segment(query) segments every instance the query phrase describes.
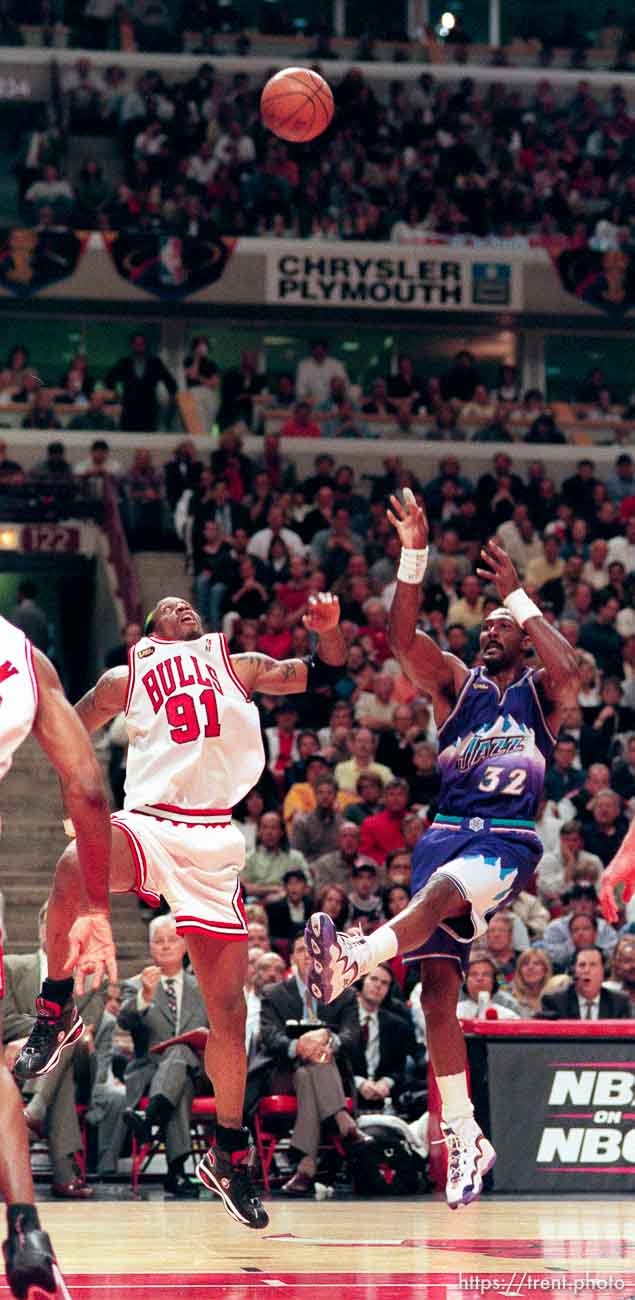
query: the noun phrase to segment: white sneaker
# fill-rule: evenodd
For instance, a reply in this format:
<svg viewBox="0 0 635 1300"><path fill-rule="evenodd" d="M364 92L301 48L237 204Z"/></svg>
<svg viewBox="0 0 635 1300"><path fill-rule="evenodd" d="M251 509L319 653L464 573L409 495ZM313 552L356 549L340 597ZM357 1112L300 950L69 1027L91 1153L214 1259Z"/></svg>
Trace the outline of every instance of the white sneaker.
<svg viewBox="0 0 635 1300"><path fill-rule="evenodd" d="M483 1134L475 1120L469 1117L458 1121L452 1126L442 1122L441 1127L448 1150L448 1167L446 1187L446 1197L448 1206L453 1209L466 1205L481 1195L484 1175L493 1167L496 1160L496 1154L492 1145Z"/></svg>
<svg viewBox="0 0 635 1300"><path fill-rule="evenodd" d="M367 944L364 938L337 932L332 919L324 913L313 914L305 928L305 938L310 959L308 984L311 992L316 999L330 1003L367 972Z"/></svg>

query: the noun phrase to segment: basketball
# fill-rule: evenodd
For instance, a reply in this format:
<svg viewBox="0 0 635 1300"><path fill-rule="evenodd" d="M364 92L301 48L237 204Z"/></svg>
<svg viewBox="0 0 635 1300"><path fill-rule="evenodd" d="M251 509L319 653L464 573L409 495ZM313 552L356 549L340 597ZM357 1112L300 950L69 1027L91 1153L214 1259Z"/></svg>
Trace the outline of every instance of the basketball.
<svg viewBox="0 0 635 1300"><path fill-rule="evenodd" d="M307 142L321 134L331 122L334 111L334 102L331 90L324 78L312 70L292 67L276 73L266 84L261 94L260 108L263 124L277 136L291 142Z"/></svg>

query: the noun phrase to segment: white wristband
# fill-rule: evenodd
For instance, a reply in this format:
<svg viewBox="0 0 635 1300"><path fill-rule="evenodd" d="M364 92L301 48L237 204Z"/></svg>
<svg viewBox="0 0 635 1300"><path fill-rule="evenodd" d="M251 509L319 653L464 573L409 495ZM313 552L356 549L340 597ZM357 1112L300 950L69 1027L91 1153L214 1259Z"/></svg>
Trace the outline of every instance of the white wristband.
<svg viewBox="0 0 635 1300"><path fill-rule="evenodd" d="M64 831L68 839L73 839L76 837L76 833L73 821L69 818L65 818L63 822Z"/></svg>
<svg viewBox="0 0 635 1300"><path fill-rule="evenodd" d="M503 603L520 627L524 627L525 624L530 618L542 616L542 612L538 606L532 601L523 588L519 587L504 598Z"/></svg>
<svg viewBox="0 0 635 1300"><path fill-rule="evenodd" d="M397 577L398 580L411 585L421 584L426 570L428 557L428 548L418 549L402 547Z"/></svg>

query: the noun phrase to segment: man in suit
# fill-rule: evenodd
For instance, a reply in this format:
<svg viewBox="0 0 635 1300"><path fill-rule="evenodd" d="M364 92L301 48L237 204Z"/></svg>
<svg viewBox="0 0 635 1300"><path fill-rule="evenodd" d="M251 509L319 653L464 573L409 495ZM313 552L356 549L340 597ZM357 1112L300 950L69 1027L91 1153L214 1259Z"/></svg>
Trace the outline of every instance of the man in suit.
<svg viewBox="0 0 635 1300"><path fill-rule="evenodd" d="M178 1043L160 1054L151 1054L151 1048L165 1040L208 1025L204 1003L195 978L183 970L185 943L179 935L172 914L155 917L149 927L149 945L152 964L124 984L118 1024L132 1034L135 1053L125 1072L127 1109L124 1120L140 1142L148 1142L156 1125L165 1141L168 1168L165 1190L180 1198L199 1196L199 1186L185 1175L184 1166L191 1153L191 1105L195 1092L195 1083L201 1072L201 1061L188 1045ZM145 1113L135 1108L146 1094L150 1099Z"/></svg>
<svg viewBox="0 0 635 1300"><path fill-rule="evenodd" d="M119 985L109 985L106 991L106 1001L103 1014L96 1024L86 1023L86 1034L91 1053L92 1083L89 1108L86 1115L87 1122L97 1128L97 1147L98 1151L97 1174L103 1176L116 1174L119 1159L127 1131L124 1119L126 1104L126 1092L124 1084L113 1072L113 1047L117 1030L117 1020L122 1000Z"/></svg>
<svg viewBox="0 0 635 1300"><path fill-rule="evenodd" d="M563 992L542 995L542 1017L552 1019L574 1019L589 1020L630 1019L630 1004L627 995L602 987L605 975L603 954L598 947L590 947L579 950L575 963L573 983Z"/></svg>
<svg viewBox="0 0 635 1300"><path fill-rule="evenodd" d="M75 1159L76 1153L82 1149L82 1139L76 1112L75 1070L86 1064L87 1043L82 1040L64 1052L54 1069L24 1085L24 1094L30 1097L24 1113L28 1129L37 1137L47 1137L53 1173L52 1191L55 1196L63 1199L84 1200L94 1196L94 1189L87 1187ZM3 1042L7 1045L6 1057L11 1069L35 1022L35 1005L42 980L47 975L46 942L46 924L47 904L39 912L39 949L35 953L5 956L6 988L4 1006ZM96 990L77 999L78 1009L87 1022L97 1023L103 1012L105 999L102 990Z"/></svg>
<svg viewBox="0 0 635 1300"><path fill-rule="evenodd" d="M267 905L266 910L269 923L270 934L274 940L282 940L289 941L299 933L303 933L306 922L311 914L313 903L309 890L306 873L300 867L294 867L285 872L282 878L285 894L283 898Z"/></svg>
<svg viewBox="0 0 635 1300"><path fill-rule="evenodd" d="M264 990L261 1005L261 1057L253 1065L254 1070L267 1064L272 1072L277 1091L295 1091L298 1105L297 1117L291 1138L292 1146L302 1154L296 1173L283 1185L282 1192L291 1196L311 1195L315 1184L316 1162L322 1121L333 1118L344 1144L351 1145L365 1140L346 1107L346 1098L340 1066L346 1069L345 1059L351 1043L356 1017L356 998L350 989L331 1004L319 1008L322 1027L306 1031L297 1036L289 1032L288 1022L318 1021L316 1004L307 985L309 958L304 938L301 934L293 942L291 957L293 974L288 980Z"/></svg>
<svg viewBox="0 0 635 1300"><path fill-rule="evenodd" d="M370 974L366 975L356 999L356 1023L351 1052L351 1060L360 1109L382 1111L387 1102L395 1100L403 1089L403 1078L408 1055L416 1057L417 1051L413 1028L405 1018L386 1009L383 1005L392 984L392 974L387 966L381 965Z"/></svg>

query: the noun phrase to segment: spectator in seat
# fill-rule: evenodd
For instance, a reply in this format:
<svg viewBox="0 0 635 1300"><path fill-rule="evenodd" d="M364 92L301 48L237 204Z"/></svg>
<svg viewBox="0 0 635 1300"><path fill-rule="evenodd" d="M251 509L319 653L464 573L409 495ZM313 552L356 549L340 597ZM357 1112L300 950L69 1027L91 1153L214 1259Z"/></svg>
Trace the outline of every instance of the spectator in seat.
<svg viewBox="0 0 635 1300"><path fill-rule="evenodd" d="M410 893L411 873L411 853L404 849L397 849L387 855L385 866L385 878L387 887L393 884L403 886Z"/></svg>
<svg viewBox="0 0 635 1300"><path fill-rule="evenodd" d="M111 432L115 430L115 423L111 416L107 414L104 408L107 397L106 390L100 385L96 385L92 390L86 408L72 418L68 426L71 431L80 431L87 430L95 432Z"/></svg>
<svg viewBox="0 0 635 1300"><path fill-rule="evenodd" d="M402 828L402 820L408 804L409 793L407 781L397 779L386 783L383 794L383 809L363 821L361 825L360 852L363 856L370 858L380 866L384 866L388 854L396 849L404 847Z"/></svg>
<svg viewBox="0 0 635 1300"><path fill-rule="evenodd" d="M173 916L167 914L154 918L149 928L150 965L123 985L119 1025L132 1034L136 1054L125 1071L127 1109L126 1122L139 1141L149 1141L156 1126L165 1140L168 1167L164 1190L179 1198L196 1198L199 1188L185 1175L184 1166L191 1153L191 1105L202 1069L198 1056L185 1044L177 1044L160 1054L152 1054L150 1048L166 1039L208 1025L204 1003L194 976L183 970L185 943L178 933ZM146 1112L137 1109L139 1101L147 1093L150 1098Z"/></svg>
<svg viewBox="0 0 635 1300"><path fill-rule="evenodd" d="M477 386L481 381L480 376L474 364L473 354L466 350L462 350L456 355L451 369L442 377L441 386L444 400L449 401L455 399L463 403L471 401Z"/></svg>
<svg viewBox="0 0 635 1300"><path fill-rule="evenodd" d="M80 1042L63 1052L55 1067L46 1074L29 1081L25 1087L26 1102L25 1117L28 1129L40 1139L46 1134L53 1173L52 1194L59 1199L86 1200L94 1198L94 1189L87 1186L75 1158L83 1146L76 1111L75 1068L86 1064L86 1045ZM41 970L46 968L46 916L47 904L41 908L38 918L39 934L39 950L28 954L9 954L4 957L6 983L3 1016L3 1038L7 1065L11 1069L33 1026L35 1018L35 1003L41 980ZM79 1012L91 1023L97 1023L103 1012L104 999L101 991L85 993L78 1001Z"/></svg>
<svg viewBox="0 0 635 1300"><path fill-rule="evenodd" d="M548 1019L605 1020L630 1018L630 1004L627 996L619 992L613 992L603 986L605 974L603 953L600 948L591 946L579 950L575 962L573 983L560 993L542 994L542 1018Z"/></svg>
<svg viewBox="0 0 635 1300"><path fill-rule="evenodd" d="M616 459L614 471L606 478L606 487L610 498L618 504L635 495L635 467L632 456L628 453L621 453Z"/></svg>
<svg viewBox="0 0 635 1300"><path fill-rule="evenodd" d="M397 417L397 407L395 402L388 397L388 387L384 377L380 376L373 380L369 396L362 404L361 410L364 415L376 415L388 418Z"/></svg>
<svg viewBox="0 0 635 1300"><path fill-rule="evenodd" d="M586 774L576 765L577 755L577 748L574 738L567 733L560 735L554 750L553 758L546 772L544 787L546 798L558 802L566 796L578 791L584 782Z"/></svg>
<svg viewBox="0 0 635 1300"><path fill-rule="evenodd" d="M348 922L349 910L348 892L340 885L333 882L325 884L318 890L314 903L315 910L323 911L332 918L338 930L344 930Z"/></svg>
<svg viewBox="0 0 635 1300"><path fill-rule="evenodd" d="M413 712L409 704L399 704L394 707L391 727L380 732L377 747L377 759L392 771L396 776L411 780L415 758L415 745L412 738L416 735Z"/></svg>
<svg viewBox="0 0 635 1300"><path fill-rule="evenodd" d="M298 401L308 400L315 406L329 400L333 377L341 378L348 391L349 380L344 364L328 354L328 345L326 340L317 338L311 343L310 356L300 361L297 368L295 386Z"/></svg>
<svg viewBox="0 0 635 1300"><path fill-rule="evenodd" d="M375 926L381 922L383 916L382 901L377 891L379 873L374 863L360 855L358 862L352 867L352 887L349 894L350 916L350 922L354 925L361 925L364 933L369 933Z"/></svg>
<svg viewBox="0 0 635 1300"><path fill-rule="evenodd" d="M53 430L62 428L56 415L50 392L44 388L38 388L34 393L31 401L29 411L22 420L22 428L27 429ZM33 477L33 468L31 473Z"/></svg>
<svg viewBox="0 0 635 1300"><path fill-rule="evenodd" d="M246 1017L245 1038L248 1066L248 1089L246 1101L246 1111L251 1109L249 1093L253 1091L254 1075L249 1080L249 1069L260 1048L260 1038L261 1028L260 1023L262 996L264 989L270 985L282 983L286 975L285 960L276 952L253 948L249 954L249 964L252 971L251 986L245 989L247 1013Z"/></svg>
<svg viewBox="0 0 635 1300"><path fill-rule="evenodd" d="M127 664L129 651L143 635L142 625L134 619L125 624L122 630L122 639L120 643L111 647L104 658L104 667L108 669L118 666L123 666Z"/></svg>
<svg viewBox="0 0 635 1300"><path fill-rule="evenodd" d="M296 1172L282 1187L283 1195L305 1196L313 1193L321 1125L327 1119L334 1120L341 1138L347 1146L363 1140L347 1107L340 1065L345 1069L344 1056L350 1049L356 1022L356 999L353 990L347 990L330 1005L316 1004L308 987L309 956L303 936L298 936L293 943L291 957L293 975L283 983L264 989L261 1004L261 1066L285 1076L296 1095L298 1106L297 1117L291 1137L292 1147L301 1155ZM306 1022L319 1019L325 1022L323 1029L307 1030L292 1038L288 1031L288 1021Z"/></svg>
<svg viewBox="0 0 635 1300"><path fill-rule="evenodd" d="M614 762L611 778L611 787L623 800L627 801L635 797L635 735L630 735L627 740L623 757Z"/></svg>
<svg viewBox="0 0 635 1300"><path fill-rule="evenodd" d="M261 529L252 536L248 545L248 554L261 561L267 561L274 538L280 537L290 553L304 554L304 546L299 534L285 525L285 515L283 507L278 504L273 504L270 508L267 519L267 527Z"/></svg>
<svg viewBox="0 0 635 1300"><path fill-rule="evenodd" d="M541 589L547 584L562 578L565 567L565 562L561 555L561 537L558 525L554 523L547 526L544 533L543 548L543 557L530 561L525 576L526 584L533 588Z"/></svg>
<svg viewBox="0 0 635 1300"><path fill-rule="evenodd" d="M541 1010L541 1001L543 992L547 983L552 977L553 971L550 959L544 950L532 947L521 953L517 959L516 970L511 986L511 993L523 1018L531 1018Z"/></svg>
<svg viewBox="0 0 635 1300"><path fill-rule="evenodd" d="M485 939L487 951L496 963L500 983L511 983L515 972L517 954L514 948L512 939L514 922L512 916L507 912L499 912L490 918Z"/></svg>
<svg viewBox="0 0 635 1300"><path fill-rule="evenodd" d="M497 964L492 957L485 952L476 949L471 952L465 978L464 987L457 1006L457 1015L459 1019L472 1019L477 1017L479 1010L479 994L486 993L489 999L488 1004L496 1008L497 1018L504 1020L517 1020L520 1016L519 1009L511 992L500 988L497 983L499 971Z"/></svg>
<svg viewBox="0 0 635 1300"><path fill-rule="evenodd" d="M632 709L623 706L621 702L621 684L618 678L606 677L601 688L600 707L593 721L581 727L580 754L583 765L590 769L591 765L597 763L604 765L605 760L612 758L618 745L618 737L630 731L635 724L635 714Z"/></svg>
<svg viewBox="0 0 635 1300"><path fill-rule="evenodd" d="M263 812L260 818L256 848L247 856L245 866L241 878L247 896L258 900L265 904L278 901L284 894L282 883L285 872L294 868L299 868L308 876L307 862L302 853L288 847L281 817L278 812Z"/></svg>
<svg viewBox="0 0 635 1300"><path fill-rule="evenodd" d="M292 941L299 934L303 934L305 925L311 915L313 904L306 873L301 868L292 868L283 875L282 882L285 892L284 897L270 904L266 908L271 938L275 940Z"/></svg>
<svg viewBox="0 0 635 1300"><path fill-rule="evenodd" d="M305 438L310 437L322 437L322 430L320 424L312 415L310 402L305 401L297 401L292 414L284 423L281 430L281 437Z"/></svg>
<svg viewBox="0 0 635 1300"><path fill-rule="evenodd" d="M379 778L385 786L393 777L391 770L374 760L374 739L371 731L366 728L358 728L352 734L350 741L351 758L338 764L335 769L335 778L340 789L345 791L352 792L356 790L359 777L363 774L371 773Z"/></svg>
<svg viewBox="0 0 635 1300"><path fill-rule="evenodd" d="M617 852L628 828L628 822L621 812L621 797L613 790L608 788L601 791L596 795L592 805L592 819L583 829L585 849L599 857L605 868Z"/></svg>
<svg viewBox="0 0 635 1300"><path fill-rule="evenodd" d="M297 747L297 709L290 699L281 698L277 702L275 712L275 727L266 727L266 736L269 752L269 767L275 778L282 783L286 768L298 758Z"/></svg>
<svg viewBox="0 0 635 1300"><path fill-rule="evenodd" d="M337 850L321 855L312 864L311 870L315 889L318 890L327 884L333 883L342 886L348 894L352 887L352 873L359 859L360 828L354 822L344 821L338 829Z"/></svg>
<svg viewBox="0 0 635 1300"><path fill-rule="evenodd" d="M536 880L541 898L549 905L559 902L564 893L569 890L575 882L585 880L597 885L603 869L602 861L597 856L587 852L584 848L582 824L578 821L569 821L562 824L559 837L559 852L545 852L538 865Z"/></svg>
<svg viewBox="0 0 635 1300"><path fill-rule="evenodd" d="M231 550L216 520L212 518L206 520L203 526L203 535L199 543L193 547L194 586L197 608L207 628L213 631L220 629L223 607L228 588L226 579L231 568Z"/></svg>
<svg viewBox="0 0 635 1300"><path fill-rule="evenodd" d="M37 602L37 586L29 579L23 579L19 583L17 591L17 604L10 612L9 621L15 626L21 629L31 642L44 653L48 653L50 638L49 620L44 610Z"/></svg>
<svg viewBox="0 0 635 1300"><path fill-rule="evenodd" d="M478 578L474 575L468 575L463 580L461 587L461 598L453 602L449 607L447 616L449 624L460 624L469 631L481 624L483 617L483 600L481 584Z"/></svg>
<svg viewBox="0 0 635 1300"><path fill-rule="evenodd" d="M156 431L159 416L158 389L160 385L164 386L173 402L177 391L176 381L162 361L149 353L146 335L137 331L131 337L131 350L129 355L116 363L108 373L106 381L108 387L114 389L121 388L122 403L120 428L125 431Z"/></svg>
<svg viewBox="0 0 635 1300"><path fill-rule="evenodd" d="M360 1111L382 1112L389 1101L398 1104L400 1094L405 1088L405 1076L407 1057L418 1057L413 1028L405 1018L387 1009L384 1004L389 995L392 983L392 973L387 965L382 963L372 973L365 976L357 996L357 1031L353 1036L350 1057Z"/></svg>
<svg viewBox="0 0 635 1300"><path fill-rule="evenodd" d="M613 952L611 966L611 979L604 982L605 986L612 991L624 993L629 999L631 1017L635 1016L635 936L628 934L621 936Z"/></svg>
<svg viewBox="0 0 635 1300"><path fill-rule="evenodd" d="M360 775L356 788L358 799L347 806L347 819L359 827L365 819L382 809L381 799L383 788L383 784L379 777L371 773Z"/></svg>
<svg viewBox="0 0 635 1300"><path fill-rule="evenodd" d="M48 444L45 458L35 463L31 468L29 476L34 482L65 483L69 486L72 482L73 474L72 466L66 458L66 452L63 442L55 441Z"/></svg>
<svg viewBox="0 0 635 1300"><path fill-rule="evenodd" d="M163 494L161 473L153 464L151 451L146 448L140 448L135 451L132 463L125 480L125 487L129 510L131 549L160 549L163 537Z"/></svg>
<svg viewBox="0 0 635 1300"><path fill-rule="evenodd" d="M609 589L608 556L608 543L603 537L597 537L590 543L589 558L584 565L582 572L582 577L584 581L588 582L595 592L602 592Z"/></svg>
<svg viewBox="0 0 635 1300"><path fill-rule="evenodd" d="M203 432L208 433L212 432L217 419L220 407L220 372L218 367L210 358L204 357L199 361L197 381L188 388L194 402Z"/></svg>
<svg viewBox="0 0 635 1300"><path fill-rule="evenodd" d="M597 923L597 945L606 955L610 955L617 941L617 934L611 925L598 915L598 895L593 885L583 882L578 882L572 886L568 894L563 897L563 901L568 907L568 911L548 924L539 945L545 948L556 970L566 970L574 955L575 948L570 931L571 921L580 914L590 917Z"/></svg>
<svg viewBox="0 0 635 1300"><path fill-rule="evenodd" d="M323 855L335 851L337 847L339 831L343 821L343 816L337 806L338 791L336 782L329 773L318 776L314 786L316 806L313 811L295 816L291 825L290 840L292 846L302 852L309 863Z"/></svg>
<svg viewBox="0 0 635 1300"><path fill-rule="evenodd" d="M166 498L170 509L174 511L183 493L187 491L192 492L198 484L203 464L197 459L195 443L189 439L185 439L176 446L173 454L164 466L164 478Z"/></svg>

